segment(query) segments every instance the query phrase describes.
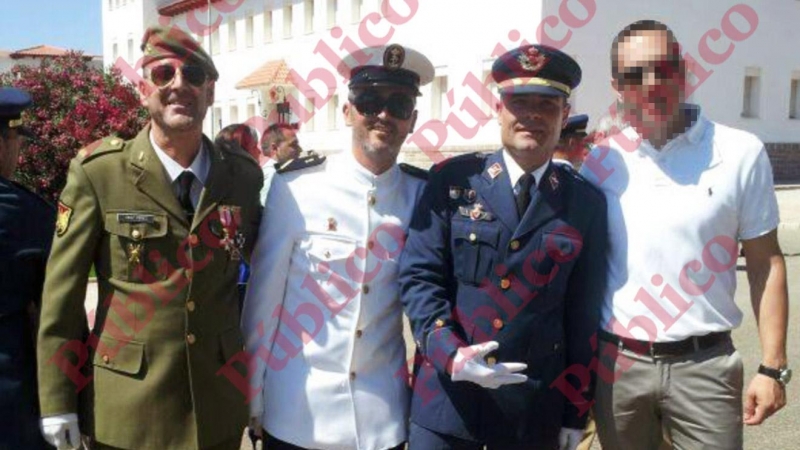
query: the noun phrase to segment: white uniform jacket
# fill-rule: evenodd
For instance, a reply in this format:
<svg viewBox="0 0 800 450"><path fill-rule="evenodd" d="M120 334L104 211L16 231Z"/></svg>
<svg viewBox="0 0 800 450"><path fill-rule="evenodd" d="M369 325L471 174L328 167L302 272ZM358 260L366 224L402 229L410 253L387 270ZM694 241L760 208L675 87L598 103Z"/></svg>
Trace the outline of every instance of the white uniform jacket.
<svg viewBox="0 0 800 450"><path fill-rule="evenodd" d="M331 157L320 165L274 176L252 262L252 273L243 312L242 326L254 364L251 368L251 388L261 388L251 403L251 416L260 416L264 428L276 438L304 448L377 450L393 447L406 440L409 397L405 347L402 331L402 306L399 300L398 261L416 200L421 192L425 181L406 172L396 165L378 177L370 173L348 153Z"/></svg>

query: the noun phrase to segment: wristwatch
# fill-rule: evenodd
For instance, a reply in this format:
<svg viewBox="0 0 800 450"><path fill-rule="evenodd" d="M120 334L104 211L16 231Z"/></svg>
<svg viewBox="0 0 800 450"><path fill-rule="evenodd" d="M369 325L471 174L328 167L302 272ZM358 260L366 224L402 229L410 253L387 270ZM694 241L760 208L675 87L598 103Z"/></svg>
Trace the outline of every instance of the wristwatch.
<svg viewBox="0 0 800 450"><path fill-rule="evenodd" d="M790 381L792 377L792 370L785 366L777 369L768 367L762 364L758 367L758 373L772 378L778 381L781 385L785 387Z"/></svg>

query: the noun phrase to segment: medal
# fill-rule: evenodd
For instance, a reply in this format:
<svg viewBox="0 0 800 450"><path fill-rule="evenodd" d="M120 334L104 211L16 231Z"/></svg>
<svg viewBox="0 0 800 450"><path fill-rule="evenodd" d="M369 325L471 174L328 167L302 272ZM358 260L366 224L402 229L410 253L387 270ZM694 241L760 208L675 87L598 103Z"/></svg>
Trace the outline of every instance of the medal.
<svg viewBox="0 0 800 450"><path fill-rule="evenodd" d="M221 205L218 208L222 230L222 236L220 243L228 253L229 259L237 261L241 259L245 238L242 233L238 231L238 227L241 220L241 210L240 206Z"/></svg>

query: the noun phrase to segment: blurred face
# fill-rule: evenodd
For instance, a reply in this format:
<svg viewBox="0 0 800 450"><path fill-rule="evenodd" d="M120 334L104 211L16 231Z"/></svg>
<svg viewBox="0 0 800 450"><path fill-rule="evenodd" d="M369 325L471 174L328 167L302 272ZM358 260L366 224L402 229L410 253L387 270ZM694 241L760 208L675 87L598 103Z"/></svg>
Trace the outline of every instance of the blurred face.
<svg viewBox="0 0 800 450"><path fill-rule="evenodd" d="M21 138L14 129L5 129L0 136L0 176L1 176L7 179L11 179L16 169L18 161Z"/></svg>
<svg viewBox="0 0 800 450"><path fill-rule="evenodd" d="M154 123L166 133L173 132L201 131L204 117L208 108L214 101L214 83L199 66L188 64L177 58L168 58L151 63L145 69L145 78L153 85L140 91L145 92L150 91L146 96L142 95L142 104L147 108Z"/></svg>
<svg viewBox="0 0 800 450"><path fill-rule="evenodd" d="M613 86L618 93L621 103L621 110L626 120L644 136L661 135L680 119L681 115L680 105L685 99L685 67L677 44L670 44L667 33L663 31L637 31L619 44L617 59L617 72L613 81Z"/></svg>
<svg viewBox="0 0 800 450"><path fill-rule="evenodd" d="M540 166L550 159L559 139L561 130L569 112L569 105L564 97L534 94L514 94L502 96L497 117L501 127L501 139L504 147L521 167L526 171L534 169Z"/></svg>
<svg viewBox="0 0 800 450"><path fill-rule="evenodd" d="M354 150L360 155L373 161L379 166L387 168L394 163L401 147L407 137L413 130L417 115L415 108L416 94L412 89L401 87L372 87L351 92L349 102L344 105L344 112L347 125L352 128Z"/></svg>
<svg viewBox="0 0 800 450"><path fill-rule="evenodd" d="M281 142L271 144L271 157L276 159L277 163L281 164L287 161L298 157L302 150L295 130L284 128L280 130L284 136Z"/></svg>

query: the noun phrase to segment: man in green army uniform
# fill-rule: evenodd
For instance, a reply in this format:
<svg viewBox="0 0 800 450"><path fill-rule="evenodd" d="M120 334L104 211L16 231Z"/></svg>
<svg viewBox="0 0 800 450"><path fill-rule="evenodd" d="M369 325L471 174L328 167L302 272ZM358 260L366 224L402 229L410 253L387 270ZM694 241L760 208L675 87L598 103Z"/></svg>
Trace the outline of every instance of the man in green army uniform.
<svg viewBox="0 0 800 450"><path fill-rule="evenodd" d="M60 197L55 237L46 272L38 352L42 427L45 438L60 449L80 446L81 432L94 440L93 448L158 449L238 449L248 409L239 390L218 372L227 359L242 349L236 283L240 261L253 245L260 218L261 169L247 154L220 149L202 134L202 122L213 99L218 73L209 55L186 32L158 27L146 30L142 43L144 79L139 88L152 122L130 142L111 137L80 151L71 164L66 187ZM89 332L84 307L87 278L93 265L97 274L99 299L94 326Z"/></svg>

